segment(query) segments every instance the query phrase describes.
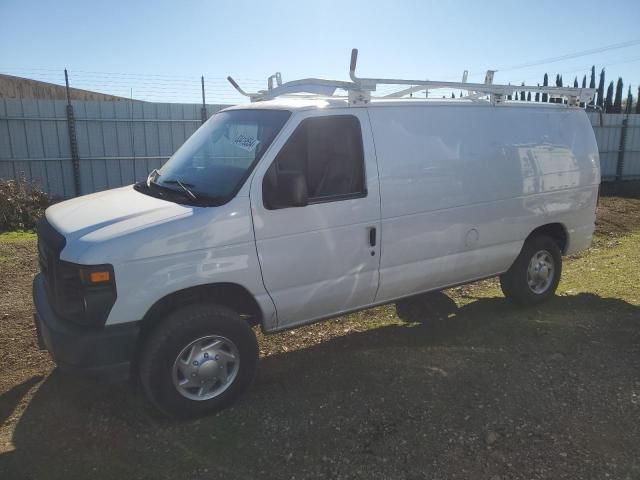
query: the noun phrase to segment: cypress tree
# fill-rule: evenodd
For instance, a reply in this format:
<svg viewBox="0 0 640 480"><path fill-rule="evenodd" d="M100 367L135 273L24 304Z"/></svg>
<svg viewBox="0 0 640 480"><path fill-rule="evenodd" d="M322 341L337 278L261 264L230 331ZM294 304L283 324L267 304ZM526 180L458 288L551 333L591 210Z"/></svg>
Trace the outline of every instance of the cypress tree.
<svg viewBox="0 0 640 480"><path fill-rule="evenodd" d="M598 88L597 93L597 106L601 107L602 108L604 107L605 99L604 93L605 75L605 70L604 67L601 71L600 75Z"/></svg>
<svg viewBox="0 0 640 480"><path fill-rule="evenodd" d="M548 74L546 73L545 72L543 82L543 86L548 86ZM543 93L542 96L542 102L547 102L548 100L548 95L547 93Z"/></svg>
<svg viewBox="0 0 640 480"><path fill-rule="evenodd" d="M540 92L538 91L536 91L535 96L535 102L539 102L540 100ZM538 82L537 86L539 87L540 85Z"/></svg>
<svg viewBox="0 0 640 480"><path fill-rule="evenodd" d="M516 92L518 91L514 92L514 100L517 101L519 100L518 96L518 92Z"/></svg>
<svg viewBox="0 0 640 480"><path fill-rule="evenodd" d="M523 101L524 101L526 97L525 92L523 89L520 93L520 100ZM521 84L524 88L525 84L526 83L522 82Z"/></svg>
<svg viewBox="0 0 640 480"><path fill-rule="evenodd" d="M557 73L555 83L556 87L561 87L563 86L563 82L562 75L558 74Z"/></svg>
<svg viewBox="0 0 640 480"><path fill-rule="evenodd" d="M605 113L612 113L613 107L614 84L612 80L611 81L607 89L607 92L606 97L604 101L604 109Z"/></svg>
<svg viewBox="0 0 640 480"><path fill-rule="evenodd" d="M574 88L578 88L579 86L577 78L577 75L574 79L574 83L573 86ZM586 81L586 78L585 79Z"/></svg>
<svg viewBox="0 0 640 480"><path fill-rule="evenodd" d="M562 77L559 73L558 75L557 73L555 83L556 87L561 87L563 86L563 82ZM561 103L563 99L559 98L555 98L550 100L553 103Z"/></svg>
<svg viewBox="0 0 640 480"><path fill-rule="evenodd" d="M510 94L507 96L507 100L512 100L512 94ZM510 82L508 84L510 87Z"/></svg>
<svg viewBox="0 0 640 480"><path fill-rule="evenodd" d="M452 91L451 98L455 99L456 97L455 98L455 93L453 92Z"/></svg>
<svg viewBox="0 0 640 480"><path fill-rule="evenodd" d="M615 93L615 97L613 105L613 113L622 113L622 106L623 86L623 82L621 77L619 77L616 87Z"/></svg>
<svg viewBox="0 0 640 480"><path fill-rule="evenodd" d="M595 89L596 88L595 75L595 66L592 66L590 79L589 88ZM591 101L589 105L594 105L596 99L595 94Z"/></svg>
<svg viewBox="0 0 640 480"><path fill-rule="evenodd" d="M633 97L632 95L630 85L628 88L628 93L626 102L625 113L627 114L631 114L632 112Z"/></svg>
<svg viewBox="0 0 640 480"><path fill-rule="evenodd" d="M529 92L531 91L527 92L527 101L530 102L531 102L532 98L531 97L531 92Z"/></svg>

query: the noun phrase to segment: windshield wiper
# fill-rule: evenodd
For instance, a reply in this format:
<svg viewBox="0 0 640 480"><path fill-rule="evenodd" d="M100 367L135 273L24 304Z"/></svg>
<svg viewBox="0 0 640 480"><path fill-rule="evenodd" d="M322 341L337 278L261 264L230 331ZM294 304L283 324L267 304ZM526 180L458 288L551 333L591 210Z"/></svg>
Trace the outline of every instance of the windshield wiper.
<svg viewBox="0 0 640 480"><path fill-rule="evenodd" d="M195 201L199 198L188 188L188 186L192 187L195 185L190 184L186 184L179 180L180 179L177 179L173 180L166 180L162 183L169 184L176 184L181 187L184 192L194 201Z"/></svg>
<svg viewBox="0 0 640 480"><path fill-rule="evenodd" d="M161 192L174 193L184 193L191 201L198 202L202 200L206 200L218 202L224 198L222 197L205 195L204 197L200 194L196 194L191 190L195 185L183 182L179 179L174 179L164 180L161 184L157 181L161 174L157 169L153 169L148 175L146 183L147 188L155 188L159 190L159 195L163 197L165 195ZM181 191L166 186L166 184L174 184L180 187Z"/></svg>
<svg viewBox="0 0 640 480"><path fill-rule="evenodd" d="M161 175L157 169L153 169L149 174L146 183L148 188L152 186L156 187L173 192L178 192L175 190L167 187L158 183L157 180ZM162 183L169 184L175 184L179 185L186 194L193 200L197 200L197 196L187 187L187 185L193 187L193 184L185 184L179 180L167 180Z"/></svg>
<svg viewBox="0 0 640 480"><path fill-rule="evenodd" d="M150 187L152 183L157 183L156 181L160 174L158 170L159 169L153 169L149 174L146 181L147 187Z"/></svg>

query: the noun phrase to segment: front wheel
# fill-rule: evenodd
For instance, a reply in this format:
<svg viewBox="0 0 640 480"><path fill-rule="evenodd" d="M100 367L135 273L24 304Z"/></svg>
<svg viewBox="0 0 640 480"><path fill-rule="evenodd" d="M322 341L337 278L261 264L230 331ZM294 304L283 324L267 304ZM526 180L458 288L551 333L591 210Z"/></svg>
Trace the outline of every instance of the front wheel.
<svg viewBox="0 0 640 480"><path fill-rule="evenodd" d="M169 416L182 418L199 416L215 412L231 404L243 392L253 379L256 369L258 354L257 340L249 325L230 309L212 304L198 304L180 308L168 315L149 337L141 355L139 372L142 386L147 396L156 407Z"/></svg>
<svg viewBox="0 0 640 480"><path fill-rule="evenodd" d="M543 302L554 295L560 280L562 267L561 252L556 242L551 238L545 235L539 235L526 240L521 252L509 270L500 277L501 288L507 299L511 300L520 305L525 306L535 305Z"/></svg>

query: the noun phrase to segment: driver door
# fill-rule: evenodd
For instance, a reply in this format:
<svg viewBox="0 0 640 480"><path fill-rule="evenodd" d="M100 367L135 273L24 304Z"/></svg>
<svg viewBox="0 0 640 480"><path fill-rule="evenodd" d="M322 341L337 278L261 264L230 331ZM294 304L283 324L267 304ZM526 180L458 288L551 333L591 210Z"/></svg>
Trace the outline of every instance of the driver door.
<svg viewBox="0 0 640 480"><path fill-rule="evenodd" d="M278 329L331 316L373 303L378 287L380 248L380 203L377 167L368 115L365 109L349 108L301 112L289 122L254 175L251 190L251 203L257 249L265 287L273 300L277 311ZM279 170L295 171L305 175L309 204L299 207L271 207L263 200L263 191Z"/></svg>

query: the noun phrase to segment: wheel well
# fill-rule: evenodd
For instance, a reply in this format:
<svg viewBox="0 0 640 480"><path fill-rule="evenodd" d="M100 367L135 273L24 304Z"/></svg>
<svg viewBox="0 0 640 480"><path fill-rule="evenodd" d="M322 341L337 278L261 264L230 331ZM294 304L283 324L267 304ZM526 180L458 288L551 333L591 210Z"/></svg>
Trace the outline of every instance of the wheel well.
<svg viewBox="0 0 640 480"><path fill-rule="evenodd" d="M220 283L218 284L209 284L196 286L174 292L157 301L148 311L141 322L141 332L143 336L151 330L159 318L182 306L202 301L211 302L231 308L251 325L258 325L262 320L262 312L257 302L248 290L240 285L231 283Z"/></svg>
<svg viewBox="0 0 640 480"><path fill-rule="evenodd" d="M558 223L551 223L539 227L532 231L527 238L528 239L538 235L546 235L552 238L557 244L563 254L565 253L568 245L568 236L567 232L565 228L562 224Z"/></svg>

